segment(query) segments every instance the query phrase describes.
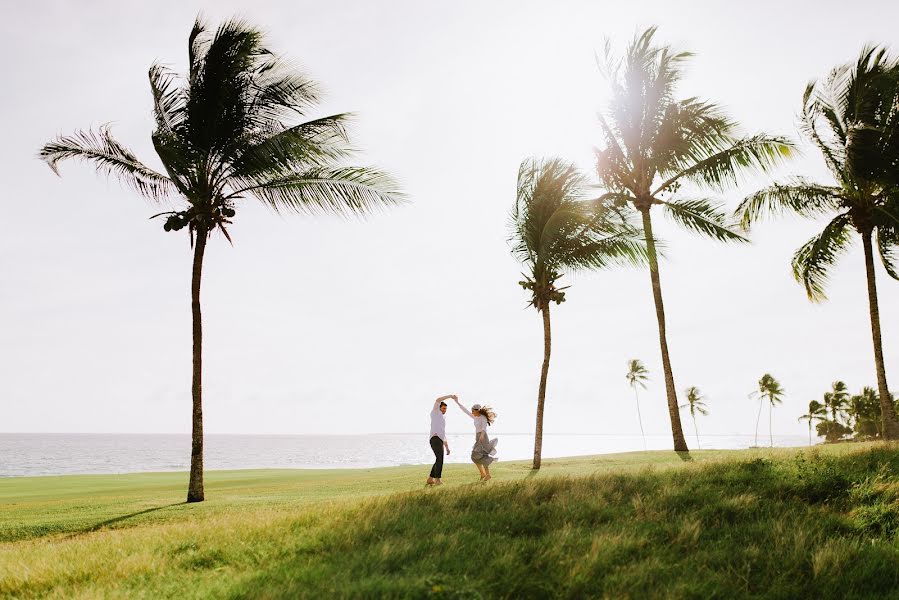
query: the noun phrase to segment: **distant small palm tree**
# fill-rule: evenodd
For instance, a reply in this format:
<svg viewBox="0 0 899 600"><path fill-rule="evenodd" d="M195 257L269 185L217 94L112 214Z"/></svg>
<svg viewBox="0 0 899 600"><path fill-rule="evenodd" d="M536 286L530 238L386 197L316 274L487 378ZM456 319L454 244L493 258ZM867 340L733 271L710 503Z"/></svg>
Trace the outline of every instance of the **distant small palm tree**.
<svg viewBox="0 0 899 600"><path fill-rule="evenodd" d="M698 435L698 429L696 421L696 412L703 416L708 415L708 410L704 401L705 399L697 387L693 386L686 389L686 403L680 405L680 408L688 408L694 424L694 428L697 444L697 448L701 448Z"/></svg>
<svg viewBox="0 0 899 600"><path fill-rule="evenodd" d="M648 380L648 371L639 359L632 359L628 361L628 370L626 376L627 381L634 391L639 424L643 441L645 451L647 447L640 409L638 391L638 386L644 390L647 388L646 383Z"/></svg>
<svg viewBox="0 0 899 600"><path fill-rule="evenodd" d="M344 164L351 152L345 127L348 115L342 113L308 120L306 115L319 103L316 83L294 71L264 45L261 33L239 20L231 20L212 31L198 18L188 40L188 76L180 77L159 63L149 69L155 127L151 137L156 152L165 170L163 174L145 165L105 128L60 137L42 147L40 155L56 173L60 161L76 159L92 163L99 172L116 177L146 199L156 202L179 199L178 210L165 211L164 231L188 230L193 248L191 287L192 325L192 447L187 502L204 500L203 465L201 277L207 241L218 230L230 241L228 230L240 201L252 196L274 210L313 214L352 215L396 204L401 198L390 179L377 170Z"/></svg>
<svg viewBox="0 0 899 600"><path fill-rule="evenodd" d="M831 415L831 420L834 424L838 423L840 419L846 415L850 395L847 385L843 382L838 380L832 383L832 389L824 394L824 405Z"/></svg>
<svg viewBox="0 0 899 600"><path fill-rule="evenodd" d="M826 409L821 403L815 400L810 400L807 413L799 417L798 420L808 420L809 436L809 447L812 443L812 422L816 420L820 421L826 418Z"/></svg>
<svg viewBox="0 0 899 600"><path fill-rule="evenodd" d="M773 445L773 437L772 420L773 408L775 404L781 404L784 392L780 384L771 374L764 374L760 379L758 383L758 390L754 393L759 399L759 411L757 421L755 441L755 445L758 446L758 430L762 406L766 399L769 404L769 435L771 448Z"/></svg>
<svg viewBox="0 0 899 600"><path fill-rule="evenodd" d="M510 221L510 240L513 254L525 268L524 279L518 283L530 294L530 305L540 312L543 320L544 356L538 392L533 469L537 471L541 467L544 407L551 352L551 334L550 305L565 302L565 288L557 284L563 273L583 269L595 269L617 264L642 264L645 260L645 248L642 244L639 230L629 223L625 217L608 203L587 199L587 181L574 165L557 159L543 161L531 159L523 162L519 168L516 198Z"/></svg>
<svg viewBox="0 0 899 600"><path fill-rule="evenodd" d="M734 185L744 173L764 172L792 153L792 144L787 139L761 134L741 137L737 123L718 105L695 97L677 98L677 85L684 75L684 66L692 55L655 42L656 27L652 27L635 36L621 57L614 56L607 45L605 73L612 91L608 112L599 116L603 134L603 147L596 150L596 169L607 197L624 206L631 206L641 216L649 257L649 271L658 329L661 357L674 450L688 451L681 424L675 384L669 353L659 265L651 213L662 210L677 224L693 233L724 242L745 242L745 238L733 230L718 202L700 190L722 191ZM695 186L697 195L687 198L678 195L685 184Z"/></svg>
<svg viewBox="0 0 899 600"><path fill-rule="evenodd" d="M880 417L880 403L877 392L874 388L865 385L860 393L850 398L847 410L853 422L852 427L856 433L863 436L878 437L882 436L882 421Z"/></svg>

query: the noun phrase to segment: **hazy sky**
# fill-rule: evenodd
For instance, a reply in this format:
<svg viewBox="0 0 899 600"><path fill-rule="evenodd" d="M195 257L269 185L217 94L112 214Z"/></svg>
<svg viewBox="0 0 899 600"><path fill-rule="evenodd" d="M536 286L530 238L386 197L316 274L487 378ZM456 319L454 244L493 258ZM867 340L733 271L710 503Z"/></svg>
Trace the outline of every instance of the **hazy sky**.
<svg viewBox="0 0 899 600"><path fill-rule="evenodd" d="M864 42L896 43L899 2L856 1L850 14L828 2L359 2L5 2L0 23L4 93L0 102L3 205L0 228L0 432L188 432L190 417L190 250L186 233L163 233L155 208L83 164L64 164L60 179L35 157L39 146L58 133L110 122L116 135L153 166L148 66L159 60L184 70L187 34L199 10L213 23L240 14L267 32L270 47L294 60L328 92L320 113L354 111L359 161L384 167L400 180L412 203L364 221L277 215L250 200L238 207L233 248L217 236L207 249L204 288L206 432L219 433L423 432L433 396L456 392L467 402L492 403L500 415L499 431L532 432L542 347L541 318L528 307L506 239L518 163L527 156L563 156L592 172L592 147L601 141L595 115L605 96L593 55L607 36L620 48L642 27L658 24L660 39L696 53L681 90L723 103L747 130L793 135L804 83L857 56ZM711 414L699 423L706 433L753 433L757 406L746 398L767 370L780 379L788 394L774 416L775 433L804 433L797 417L839 377L854 390L875 383L861 247L857 247L834 271L829 302L813 306L790 275L789 256L822 225L792 218L756 228L752 245L728 246L687 236L659 218L658 231L670 247L661 271L677 389L696 384L706 393ZM547 432L638 432L632 397L624 378L626 359L642 358L653 378L641 404L648 434L669 431L648 272L622 269L571 277L567 303L553 309L554 343L546 412ZM877 263L887 375L899 390L899 285ZM811 148L783 172L827 178L819 156ZM723 198L730 206L766 181L756 178ZM451 413L450 431L468 431L470 424Z"/></svg>

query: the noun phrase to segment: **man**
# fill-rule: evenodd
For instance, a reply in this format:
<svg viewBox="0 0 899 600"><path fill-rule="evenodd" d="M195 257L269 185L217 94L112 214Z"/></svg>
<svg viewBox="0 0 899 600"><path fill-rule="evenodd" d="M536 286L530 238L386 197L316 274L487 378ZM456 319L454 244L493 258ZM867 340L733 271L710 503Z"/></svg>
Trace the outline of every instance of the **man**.
<svg viewBox="0 0 899 600"><path fill-rule="evenodd" d="M427 481L427 485L442 485L441 481L443 464L444 459L443 452L445 448L446 455L450 455L450 449L446 438L445 425L445 415L447 408L445 400L452 399L456 399L457 395L445 395L436 399L430 415L431 420L430 431L430 446L435 456L435 461Z"/></svg>

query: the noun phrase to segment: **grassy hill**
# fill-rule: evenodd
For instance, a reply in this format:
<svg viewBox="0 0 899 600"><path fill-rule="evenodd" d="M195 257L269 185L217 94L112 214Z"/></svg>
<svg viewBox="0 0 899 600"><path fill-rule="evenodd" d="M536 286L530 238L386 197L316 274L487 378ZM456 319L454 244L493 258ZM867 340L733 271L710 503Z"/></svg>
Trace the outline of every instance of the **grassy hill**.
<svg viewBox="0 0 899 600"><path fill-rule="evenodd" d="M547 461L539 474L530 473L526 463L500 463L490 484L477 484L475 468L449 464L444 487L424 489L425 467L323 471L281 470L209 472L205 504L183 505L186 473L0 479L0 595L8 597L283 598L310 597L507 598L582 597L749 598L887 598L899 595L899 446L844 444L808 450L699 451L683 457L671 452L647 452Z"/></svg>

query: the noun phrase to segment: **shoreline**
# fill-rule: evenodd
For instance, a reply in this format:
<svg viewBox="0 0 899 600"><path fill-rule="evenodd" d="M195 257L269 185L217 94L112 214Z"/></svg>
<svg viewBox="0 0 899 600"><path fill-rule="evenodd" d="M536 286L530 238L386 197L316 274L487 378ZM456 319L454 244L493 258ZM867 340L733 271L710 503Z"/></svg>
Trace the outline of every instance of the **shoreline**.
<svg viewBox="0 0 899 600"><path fill-rule="evenodd" d="M268 467L229 469L206 469L204 473L216 476L229 475L283 474L302 475L306 474L350 476L363 473L402 471L413 469L425 469L430 466L431 462L365 467ZM642 465L661 465L678 455L677 451L670 450L636 450L585 455L578 455L544 458L542 467L551 469L559 463L570 464L594 464L598 467L636 463ZM700 462L727 460L728 455L750 453L781 454L836 446L853 445L864 446L879 442L863 442L845 441L836 443L820 443L809 446L762 446L743 449L725 449L707 448L692 450L688 453L693 460L701 458ZM0 476L0 493L5 482L32 480L135 477L148 476L187 476L189 472L186 468L175 470L130 471L117 473L72 473L33 475L16 475ZM501 459L495 463L499 468L530 469L531 459L518 459L505 461ZM471 467L470 463L445 463L445 468Z"/></svg>

